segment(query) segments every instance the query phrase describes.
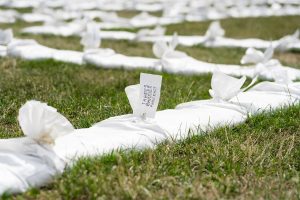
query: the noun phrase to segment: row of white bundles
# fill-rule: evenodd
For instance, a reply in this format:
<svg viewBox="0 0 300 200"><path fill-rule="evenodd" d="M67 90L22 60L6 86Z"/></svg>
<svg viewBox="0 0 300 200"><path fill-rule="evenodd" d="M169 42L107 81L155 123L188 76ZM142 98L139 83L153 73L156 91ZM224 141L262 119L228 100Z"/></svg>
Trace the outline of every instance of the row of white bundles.
<svg viewBox="0 0 300 200"><path fill-rule="evenodd" d="M176 141L184 139L191 135L206 133L217 127L236 125L245 121L247 117L260 112L276 109L298 103L300 98L300 84L289 82L261 82L252 87L256 83L253 81L248 87L241 89L246 79L245 76L239 79L231 77L220 72L215 72L212 77L210 93L213 99L195 101L181 104L175 108L156 112L160 96L160 89L162 77L157 75L141 74L140 84L127 87L125 90L134 114L113 117L95 124L91 128L74 129L71 123L54 108L37 101L29 101L20 108L18 120L25 137L0 140L0 195L4 193L18 193L23 192L32 187L41 187L63 172L66 166L72 166L76 159L85 156L98 156L117 150L154 148L160 142L171 139Z"/></svg>
<svg viewBox="0 0 300 200"><path fill-rule="evenodd" d="M0 0L0 6L4 7L13 8L38 8L42 7L53 8L63 8L66 10L76 11L93 10L105 10L114 11L131 10L153 12L162 11L163 13L172 11L173 15L175 14L189 13L194 10L198 9L202 9L216 10L225 15L230 15L232 8L240 8L240 12L247 8L250 9L255 7L257 10L265 8L263 14L268 13L267 7L271 11L277 11L282 9L284 13L286 5L290 7L300 5L299 0L288 0L284 1L280 0L275 1L265 0L250 0L246 1L230 0L223 1L217 0L204 1L190 0L176 0L148 2L144 1L133 1L135 0L128 1L116 0L112 1L106 0L92 0L88 1L80 0L73 1L67 0L59 0L51 1L41 0L33 2L29 0L24 0L20 1L16 0ZM177 8L181 7L183 9L181 11Z"/></svg>
<svg viewBox="0 0 300 200"><path fill-rule="evenodd" d="M211 73L216 70L218 70L226 74L237 76L247 76L253 78L257 76L264 79L274 80L278 79L282 79L282 75L284 74L284 79L291 80L295 80L299 79L300 75L300 70L294 68L283 66L281 64L278 60L272 59L274 51L273 47L269 46L264 52L251 48L247 49L245 54L241 60L241 64L251 64L246 66L235 65L217 64L209 63L197 60L180 51L176 51L175 49L178 43L179 42L175 34L171 42L164 42L160 41L155 43L153 46L153 52L156 57L160 58L160 62L163 71L170 73L179 74L196 74Z"/></svg>
<svg viewBox="0 0 300 200"><path fill-rule="evenodd" d="M209 27L204 36L177 36L179 45L187 46L202 45L208 47L218 47L241 48L255 48L264 49L268 48L270 44L278 51L296 50L300 50L299 29L294 34L285 36L278 40L268 41L260 39L255 38L241 39L237 39L224 37L226 31L221 27L220 22L216 21L211 23ZM117 40L126 40L140 42L153 42L162 41L169 42L172 40L173 36L164 35L166 31L166 29L160 26L157 26L153 29L141 29L136 33L124 31L111 31L95 30L99 34L102 39ZM80 21L76 21L76 22L57 24L38 26L27 27L22 30L23 33L36 34L47 34L61 36L81 36L86 29L86 22ZM101 24L97 24L98 27L101 27ZM89 23L91 24L95 24L97 23Z"/></svg>
<svg viewBox="0 0 300 200"><path fill-rule="evenodd" d="M202 21L223 19L233 17L237 18L248 17L282 16L289 15L298 15L300 10L300 6L293 6L287 5L279 8L277 3L274 7L262 6L253 6L249 7L241 6L234 6L230 8L210 7L211 6L205 7L201 6L197 7L189 7L183 2L179 3L171 3L165 7L161 17L151 15L145 11L130 18L119 17L116 12L112 12L97 10L77 10L79 9L72 10L69 6L64 9L55 9L47 7L43 4L39 7L35 8L31 13L18 13L13 10L10 11L16 13L10 19L4 18L8 20L2 22L13 23L18 19L28 22L45 22L50 23L66 20L78 20L82 18L96 19L97 18L101 20L102 28L135 28L159 25L167 25L175 23L181 23L185 21ZM5 11L0 12L0 16L5 16ZM223 3L219 5L224 5Z"/></svg>
<svg viewBox="0 0 300 200"><path fill-rule="evenodd" d="M92 31L93 27L89 27L87 32L82 36L82 42L86 47L84 52L68 50L60 50L52 48L47 47L38 43L34 40L22 39L14 39L12 31L9 29L0 31L0 57L9 56L19 58L26 60L37 60L52 59L58 61L72 63L81 65L85 63L89 63L106 68L122 68L131 69L142 68L149 69L162 68L157 65L159 59L129 56L116 53L111 49L104 49L96 48L101 42L99 35L93 35L94 31ZM97 56L101 59L93 59Z"/></svg>
<svg viewBox="0 0 300 200"><path fill-rule="evenodd" d="M272 59L274 49L271 45L264 53L252 48L248 49L241 61L242 64L252 64L249 66L218 64L203 62L195 59L182 52L174 50L178 43L178 37L175 35L170 43L160 41L153 44L153 53L158 59L152 58L128 56L116 53L111 49L103 49L99 48L101 40L97 26L89 24L86 31L82 36L81 43L85 48L84 52L65 50L59 50L43 46L32 40L15 40L8 36L2 37L6 41L6 46L0 46L3 50L1 54L28 60L53 59L57 61L69 62L79 64L92 64L104 68L114 68L135 69L139 68L179 74L198 74L211 73L216 70L218 70L229 75L242 76L244 75L253 78L257 76L266 79L275 80L279 76L286 73L286 79L291 80L295 80L300 78L300 70L288 67L282 66L278 60ZM1 35L7 35L12 32L8 30L0 32L0 45L1 43Z"/></svg>
<svg viewBox="0 0 300 200"><path fill-rule="evenodd" d="M36 2L33 10L29 13L19 13L13 10L7 11L0 11L0 20L5 23L13 23L18 19L28 22L35 22L60 23L66 20L72 20L77 21L83 18L88 18L93 19L97 18L101 19L100 25L103 29L118 28L136 28L160 25L166 25L188 21L203 21L224 19L229 18L256 17L277 16L298 15L300 12L300 5L296 4L292 5L288 3L285 4L272 2L264 3L254 3L250 5L245 1L229 6L222 2L204 3L197 1L167 1L156 4L150 3L143 3L134 1L130 2L126 1L126 3L122 2L109 1L108 4L111 4L110 9L105 9L106 3L94 1L80 1L75 3L73 2L64 1L62 6L54 7L55 4L48 4L49 1L44 1ZM129 10L139 10L143 12L131 18L119 17L116 12L107 12L107 10ZM19 7L20 1L14 2L9 0L8 2L0 2L0 5L7 7ZM153 7L159 6L163 16L159 17L149 14L148 11L158 11ZM21 4L22 5L27 2L23 0Z"/></svg>
<svg viewBox="0 0 300 200"><path fill-rule="evenodd" d="M208 47L217 47L240 48L250 48L267 49L271 44L275 50L279 51L296 50L300 50L299 30L296 30L294 34L290 35L286 35L278 40L269 41L255 38L242 39L238 39L230 38L225 37L225 30L221 26L219 21L215 21L210 24L204 36L177 36L179 45L187 46L202 45ZM174 36L167 36L159 33L164 33L159 29L163 29L158 27L152 30L148 30L149 35L145 30L137 33L136 40L140 41L151 42L155 42L159 41L170 42Z"/></svg>
<svg viewBox="0 0 300 200"><path fill-rule="evenodd" d="M89 0L91 1L79 0L74 1L68 0L55 0L51 1L43 0L38 0L33 2L29 0L21 0L23 1L15 0L1 0L0 5L4 7L17 8L36 8L41 6L45 6L51 8L57 8L70 6L70 9L75 10L89 10L93 9L114 10L129 10L152 11L160 11L169 6L173 4L178 4L188 6L192 8L204 7L208 7L212 6L217 5L225 7L229 7L240 6L238 7L247 6L272 5L276 4L285 5L300 5L300 0L246 0L242 1L236 0L209 0L205 1L189 0L145 0L141 2L132 0L127 1L117 0Z"/></svg>

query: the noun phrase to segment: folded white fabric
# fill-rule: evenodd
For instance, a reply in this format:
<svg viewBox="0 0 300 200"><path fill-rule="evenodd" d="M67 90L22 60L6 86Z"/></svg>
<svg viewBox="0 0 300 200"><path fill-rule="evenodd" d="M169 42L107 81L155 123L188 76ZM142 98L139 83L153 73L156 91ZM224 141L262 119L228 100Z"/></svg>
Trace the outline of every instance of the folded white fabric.
<svg viewBox="0 0 300 200"><path fill-rule="evenodd" d="M249 112L254 113L264 112L270 110L277 108L293 105L300 102L300 96L299 83L293 83L290 78L286 71L282 70L277 72L279 73L275 76L275 82L267 82L267 81L259 83L250 89L246 92L238 94L238 95L229 101L238 105L245 106Z"/></svg>
<svg viewBox="0 0 300 200"><path fill-rule="evenodd" d="M101 44L100 30L97 24L92 23L87 25L86 31L82 35L81 43L84 47L85 51L82 58L83 62L87 64L92 64L104 68L117 68L134 69L141 68L150 69L154 69L161 66L156 66L157 62L157 59L138 57L127 56L120 54L115 53L113 49L106 49L98 48Z"/></svg>
<svg viewBox="0 0 300 200"><path fill-rule="evenodd" d="M178 44L181 45L186 46L203 45L207 47L222 47L245 48L253 48L266 49L272 44L275 49L279 51L285 51L294 49L297 50L300 43L299 36L299 29L294 34L285 36L278 40L272 41L268 41L260 39L253 38L245 39L238 39L228 38L224 37L225 33L224 29L219 25L221 24L217 21L211 23L205 35L203 36L178 36ZM172 36L165 36L159 35L161 36L149 36L139 37L139 41L151 42L155 42L160 41L169 42L172 40Z"/></svg>
<svg viewBox="0 0 300 200"><path fill-rule="evenodd" d="M18 17L19 17L19 13L15 10L0 10L0 23L15 23Z"/></svg>
<svg viewBox="0 0 300 200"><path fill-rule="evenodd" d="M33 40L16 40L18 41L14 41L8 44L7 49L7 55L10 56L20 58L26 60L34 60L49 59L53 58L53 54L55 50L56 49L49 48L39 44Z"/></svg>
<svg viewBox="0 0 300 200"><path fill-rule="evenodd" d="M12 29L7 29L3 30L0 30L0 45L7 45L11 42L13 38L13 34Z"/></svg>
<svg viewBox="0 0 300 200"><path fill-rule="evenodd" d="M47 21L48 22L41 26L34 26L25 28L21 31L24 33L39 34L47 34L61 36L65 36L63 37L78 35L84 30L84 26L85 26L84 20L75 20L71 22L67 23L56 19L57 20Z"/></svg>
<svg viewBox="0 0 300 200"><path fill-rule="evenodd" d="M270 1L266 0L260 1L247 1L227 0L226 2L217 0L202 2L192 0L178 1L180 0L167 1L163 0L155 1L142 1L142 2L134 0L127 1L117 0L112 1L108 0L92 0L88 1L82 0L76 0L76 3L64 0L49 1L43 0L38 0L31 2L28 0L2 0L0 2L0 6L12 8L25 8L29 7L34 8L33 12L39 14L45 14L38 8L42 7L51 8L62 8L62 12L61 16L68 16L66 19L72 19L82 16L99 16L103 22L105 17L100 14L95 14L96 11L111 11L134 10L143 12L131 19L126 19L127 27L129 28L158 25L157 24L163 25L188 21L199 21L216 20L236 17L240 18L245 17L296 15L299 14L300 9L299 2L296 0L292 5L290 2L276 1ZM106 27L124 28L124 18L122 21L106 23ZM163 17L158 17L143 13L144 12L156 12L159 11L163 13ZM29 16L31 17L22 17L20 18L31 21L33 20L44 20L38 16L36 17ZM54 15L60 15L54 9L51 13ZM74 12L78 14L69 16L68 12ZM85 15L85 12L93 12Z"/></svg>
<svg viewBox="0 0 300 200"><path fill-rule="evenodd" d="M0 57L4 57L7 56L7 45L11 42L13 38L13 34L12 29L8 29L4 30L0 30Z"/></svg>
<svg viewBox="0 0 300 200"><path fill-rule="evenodd" d="M110 49L100 49L98 50L88 51L84 54L83 59L85 63L94 65L103 68L122 68L130 70L135 69L149 69L160 71L161 67L158 63L157 59L141 57L126 56L121 54L117 54L113 51Z"/></svg>
<svg viewBox="0 0 300 200"><path fill-rule="evenodd" d="M81 65L83 64L83 57L84 53L83 52L67 50L55 50L51 58L57 61L65 62L70 63Z"/></svg>
<svg viewBox="0 0 300 200"><path fill-rule="evenodd" d="M160 59L160 63L162 66L162 70L169 73L180 74L196 74L211 73L217 70L229 75L240 76L247 76L253 78L257 76L264 79L274 80L276 75L283 70L287 72L290 79L295 80L300 78L300 70L280 65L279 60L271 59L273 55L274 51L273 47L271 46L263 53L259 51L252 48L248 49L243 57L241 61L242 64L246 64L250 63L253 65L247 66L233 65L219 64L209 63L197 60L189 56L182 52L175 50L179 40L175 33L171 42L157 41L153 46L153 52L156 57Z"/></svg>
<svg viewBox="0 0 300 200"><path fill-rule="evenodd" d="M179 38L175 32L170 42L160 41L156 42L153 46L153 53L160 60L152 58L128 56L116 53L111 49L99 49L101 42L101 36L98 24L92 23L88 23L85 30L82 34L81 44L84 46L85 52L65 50L59 50L43 46L32 40L13 40L9 42L11 40L10 31L4 31L0 32L0 42L4 44L8 42L8 46L0 46L0 55L4 56L6 55L30 60L47 59L53 59L59 61L74 63L80 65L84 63L91 64L104 68L147 69L161 71L178 74L196 74L211 73L217 70L230 75L239 76L247 76L253 78L259 75L260 78L274 80L274 76L283 70L285 70L292 81L300 78L300 70L288 67L282 66L279 61L272 58L274 50L271 44L264 53L253 48L249 48L241 60L241 64L253 64L246 67L238 65L231 65L208 63L194 59L186 54L175 49L179 42ZM145 30L139 35L150 34L160 34L165 31L159 27L154 30ZM221 30L220 33L214 35L218 37L223 34ZM214 29L220 29L217 23ZM212 39L206 40L212 43ZM210 38L214 36L207 36ZM137 40L139 37L135 37Z"/></svg>
<svg viewBox="0 0 300 200"><path fill-rule="evenodd" d="M63 172L66 162L57 156L53 150L53 145L56 139L61 136L73 131L74 129L67 119L61 115L53 108L37 101L29 101L23 106L21 108L19 112L19 122L23 132L28 137L9 139L0 139L0 173L2 178L0 180L0 195L5 192L12 193L17 193L26 191L29 187L39 187L45 185L57 175Z"/></svg>
<svg viewBox="0 0 300 200"><path fill-rule="evenodd" d="M212 88L210 91L210 93L213 98L212 102L220 102L228 104L233 107L238 106L239 109L244 108L243 110L250 114L255 114L272 110L286 106L289 106L300 102L299 89L292 83L287 84L281 81L283 79L279 79L278 78L279 82L262 82L258 84L251 88L250 87L253 85L256 80L254 79L248 87L241 89L246 79L244 77L240 79L234 78L222 73L217 71L213 74L212 81ZM206 102L200 101L195 101L181 104L176 107L176 109L199 107ZM247 90L249 91L243 92L249 88L251 89Z"/></svg>

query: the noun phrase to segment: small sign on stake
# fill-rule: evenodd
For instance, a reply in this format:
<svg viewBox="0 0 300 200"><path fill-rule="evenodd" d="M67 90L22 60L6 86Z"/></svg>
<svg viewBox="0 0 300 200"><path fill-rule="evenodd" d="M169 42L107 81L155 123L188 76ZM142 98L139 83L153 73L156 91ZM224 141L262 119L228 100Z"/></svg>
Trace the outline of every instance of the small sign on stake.
<svg viewBox="0 0 300 200"><path fill-rule="evenodd" d="M137 115L140 116L145 119L146 118L154 118L158 105L160 97L160 93L161 87L162 78L160 75L156 75L141 73L140 78L140 91L139 104L137 112Z"/></svg>

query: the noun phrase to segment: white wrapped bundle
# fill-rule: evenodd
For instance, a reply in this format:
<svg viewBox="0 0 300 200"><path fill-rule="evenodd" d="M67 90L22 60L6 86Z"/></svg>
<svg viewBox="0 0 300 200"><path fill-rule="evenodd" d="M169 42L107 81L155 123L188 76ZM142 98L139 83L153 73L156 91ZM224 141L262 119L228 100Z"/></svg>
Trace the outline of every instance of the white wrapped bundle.
<svg viewBox="0 0 300 200"><path fill-rule="evenodd" d="M181 52L175 50L178 44L178 38L177 33L174 33L172 40L168 43L163 41L157 41L153 46L153 51L154 55L158 58L163 59L167 57L171 57L180 58L188 56L185 53Z"/></svg>
<svg viewBox="0 0 300 200"><path fill-rule="evenodd" d="M273 56L274 51L271 45L264 53L260 51L253 48L249 48L247 49L245 54L242 58L241 60L241 64L256 64L260 63L264 64L271 60L271 59Z"/></svg>
<svg viewBox="0 0 300 200"><path fill-rule="evenodd" d="M0 174L2 178L0 180L0 195L5 192L12 193L17 193L26 191L29 187L40 187L50 182L54 177L63 172L66 162L54 153L53 148L56 139L73 131L74 129L68 120L57 112L55 108L45 105L47 104L34 101L30 101L21 107L19 114L19 122L23 132L27 136L23 138L7 139L0 139Z"/></svg>
<svg viewBox="0 0 300 200"><path fill-rule="evenodd" d="M84 53L83 52L67 50L57 50L53 52L53 56L52 57L54 60L64 62L76 64L80 65L83 64L83 57Z"/></svg>
<svg viewBox="0 0 300 200"><path fill-rule="evenodd" d="M5 46L9 44L13 39L13 33L12 29L6 29L4 30L0 30L0 45L5 45Z"/></svg>
<svg viewBox="0 0 300 200"><path fill-rule="evenodd" d="M22 29L21 33L38 34L45 34L61 36L65 37L72 36L78 36L83 30L85 25L85 21L77 20L67 23L63 21L56 19L48 21L43 25L41 26L35 26L29 27Z"/></svg>
<svg viewBox="0 0 300 200"><path fill-rule="evenodd" d="M97 49L101 44L100 31L100 27L96 24L92 23L88 23L86 27L86 31L82 34L80 43L84 46L84 50L93 49Z"/></svg>
<svg viewBox="0 0 300 200"><path fill-rule="evenodd" d="M157 26L153 29L143 29L139 30L136 34L135 40L144 40L141 38L149 36L151 37L155 37L162 36L165 34L166 30L166 28L159 26Z"/></svg>
<svg viewBox="0 0 300 200"><path fill-rule="evenodd" d="M55 49L49 48L45 46L38 44L36 41L32 40L17 40L15 41L10 43L7 48L7 55L10 56L20 58L27 60L34 60L49 59L53 58L53 54L55 51Z"/></svg>
<svg viewBox="0 0 300 200"><path fill-rule="evenodd" d="M15 23L18 17L19 17L19 13L15 10L0 10L0 23Z"/></svg>
<svg viewBox="0 0 300 200"><path fill-rule="evenodd" d="M46 103L41 103L37 101L29 101L21 107L19 111L19 115L18 119L24 135L42 144L53 144L56 138L60 137L73 131L74 129L72 125L65 117L58 113L56 109L47 105Z"/></svg>
<svg viewBox="0 0 300 200"><path fill-rule="evenodd" d="M143 12L139 14L130 19L130 24L134 27L141 27L154 26L158 25L158 22L159 18L154 16L153 16L146 12Z"/></svg>
<svg viewBox="0 0 300 200"><path fill-rule="evenodd" d="M294 44L300 43L299 37L300 33L299 28L294 34L285 36L280 39L281 40L276 41L276 44L275 49L282 52L291 49L295 48Z"/></svg>
<svg viewBox="0 0 300 200"><path fill-rule="evenodd" d="M205 36L205 42L204 44L208 46L215 42L217 39L221 38L225 35L225 31L221 26L219 21L215 21L211 23L207 31L206 32L204 38Z"/></svg>

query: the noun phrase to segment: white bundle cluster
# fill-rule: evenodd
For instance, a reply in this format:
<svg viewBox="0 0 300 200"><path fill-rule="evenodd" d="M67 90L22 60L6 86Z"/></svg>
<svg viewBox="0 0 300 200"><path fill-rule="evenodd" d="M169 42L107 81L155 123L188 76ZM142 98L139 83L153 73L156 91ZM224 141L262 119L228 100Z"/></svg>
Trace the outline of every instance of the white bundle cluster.
<svg viewBox="0 0 300 200"><path fill-rule="evenodd" d="M8 8L34 8L32 13L19 14L12 10L5 14L6 11L0 11L0 21L9 23L13 23L18 19L24 20L28 22L36 22L40 21L44 22L55 21L60 19L67 20L76 20L82 17L88 17L92 19L98 17L103 21L101 28L133 28L160 25L166 25L174 23L179 23L185 21L197 21L216 20L235 17L281 16L286 15L298 15L300 10L300 0L248 0L225 0L227 1L217 0L202 1L194 0L165 0L143 1L127 0L129 1L117 0L92 0L88 1L84 0L57 0L53 1L41 0L32 1L28 0L1 0L0 6ZM142 12L131 19L121 18L111 11L121 11L124 10L134 10ZM156 12L160 10L163 14L162 17L156 17L148 14L147 12ZM10 17L4 17L9 14Z"/></svg>
<svg viewBox="0 0 300 200"><path fill-rule="evenodd" d="M107 119L96 124L89 128L81 129L74 129L70 122L52 107L37 101L30 101L21 107L19 114L19 122L26 137L11 139L0 139L0 189L0 195L5 192L12 193L24 192L30 187L40 187L46 184L63 171L66 165L70 165L79 157L105 154L117 149L123 149L134 148L138 149L153 148L159 143L169 139L181 140L188 137L190 133L200 134L199 130L209 131L213 128L228 125L232 126L244 122L248 116L262 112L268 111L291 105L300 101L300 84L291 82L287 83L262 82L255 85L255 80L247 87L242 89L246 77L238 79L217 71L212 76L210 95L211 93L212 99L188 102L180 104L175 108L156 112L159 99L161 76L142 74L140 84L127 87L126 93L133 110L133 114L118 116ZM155 106L143 104L143 101L155 102Z"/></svg>

